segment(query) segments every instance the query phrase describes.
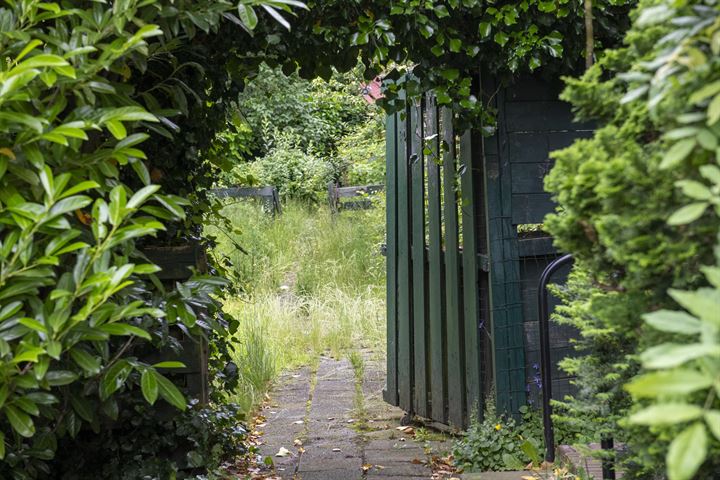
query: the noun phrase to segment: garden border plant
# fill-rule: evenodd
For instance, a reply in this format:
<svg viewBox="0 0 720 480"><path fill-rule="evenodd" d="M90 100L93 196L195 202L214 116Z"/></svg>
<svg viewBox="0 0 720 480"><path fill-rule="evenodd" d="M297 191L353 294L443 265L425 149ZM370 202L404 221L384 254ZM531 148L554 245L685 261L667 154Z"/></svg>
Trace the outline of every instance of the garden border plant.
<svg viewBox="0 0 720 480"><path fill-rule="evenodd" d="M581 79L569 79L564 98L574 103L578 117L599 121L601 125L592 139L578 141L571 147L555 154L557 163L546 181L546 188L555 193L561 210L547 218L547 225L562 250L573 252L576 263L558 319L581 329L577 348L586 355L564 361L564 368L577 376L578 393L564 402L569 413L561 418L587 431L589 439L611 435L628 447L619 459L627 479L667 475L670 479L709 478L720 469L717 452L720 447L717 388L719 357L717 312L720 305L714 255L719 227L720 170L717 166L720 107L718 5L700 1L675 3L647 0L633 15L634 24L626 36L626 47L606 53Z"/></svg>
<svg viewBox="0 0 720 480"><path fill-rule="evenodd" d="M248 76L264 61L307 76L329 77L332 65L347 71L361 57L370 78L390 64L415 64L413 76L402 75L403 69L393 69L386 77L386 106L390 109L400 87L413 96L433 87L441 104L451 104L474 114L487 113L471 93L472 77L481 63L508 75L544 66L550 71L572 71L585 43L583 10L572 2L527 0L520 5L488 6L479 0L413 1L400 5L390 1L353 3L351 8L340 0L309 3L310 13L298 12L290 34L286 16L304 5L294 0L192 1L120 0L112 4L46 3L33 0L6 0L0 11L0 42L4 56L0 74L0 201L2 331L0 404L4 454L0 472L21 479L48 475L57 442L86 428L100 432L116 415L122 395L142 395L152 404L159 396L181 409L186 403L172 383L135 355L138 344L157 348L172 341L168 325L175 325L191 336L217 334L221 344L229 324L219 317L210 294L226 283L214 278L198 278L165 293L136 249L136 242L162 232L166 240L197 236L204 215L212 208L202 192L222 165L207 156L216 133L227 123L230 106ZM623 29L625 2L596 2L596 38L600 46L614 43ZM165 308L179 297L174 309Z"/></svg>

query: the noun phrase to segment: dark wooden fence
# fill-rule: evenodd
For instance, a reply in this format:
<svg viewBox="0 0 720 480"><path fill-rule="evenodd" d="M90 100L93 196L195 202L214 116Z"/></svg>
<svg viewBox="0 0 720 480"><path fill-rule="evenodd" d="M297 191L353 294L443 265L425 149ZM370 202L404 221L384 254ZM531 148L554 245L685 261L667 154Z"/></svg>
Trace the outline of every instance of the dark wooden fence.
<svg viewBox="0 0 720 480"><path fill-rule="evenodd" d="M209 352L207 339L193 340L174 324L170 329L170 334L174 336L181 347L180 351L176 352L169 348L159 351L153 351L142 360L152 364L162 361L179 361L186 365L182 368L171 369L162 373L171 377L175 384L185 388L190 396L197 399L204 405L209 402L210 383L208 370ZM156 275L165 285L169 289L175 288L176 282L183 282L189 280L194 270L204 274L207 270L207 258L203 247L196 243L189 243L184 245L170 246L147 246L141 250L151 263L158 265L161 269Z"/></svg>
<svg viewBox="0 0 720 480"><path fill-rule="evenodd" d="M210 190L210 193L219 198L253 198L260 199L263 203L263 208L269 213L274 215L282 213L280 200L277 188L273 186L265 186L261 187L239 187L219 188Z"/></svg>
<svg viewBox="0 0 720 480"><path fill-rule="evenodd" d="M367 209L373 207L373 202L370 196L384 191L384 185L375 185L347 186L341 187L333 181L328 184L328 198L331 210L334 214L342 210L350 210Z"/></svg>
<svg viewBox="0 0 720 480"><path fill-rule="evenodd" d="M550 196L543 191L542 180L552 164L548 153L589 132L589 127L572 124L569 107L557 99L559 85L545 83L535 78L520 79L511 87L499 88L487 74L478 83L497 112L498 123L493 135L485 138L477 130L454 132L452 111L437 107L430 93L420 102L407 102L405 109L387 119L387 243L388 375L385 400L416 415L459 427L467 426L471 413L482 413L485 398L493 391L499 411L515 412L536 395L538 335L535 287L543 267L558 255L549 239L537 225L553 207ZM568 338L573 333L553 326L553 358L559 359L569 352ZM557 397L568 391L568 381L556 375Z"/></svg>

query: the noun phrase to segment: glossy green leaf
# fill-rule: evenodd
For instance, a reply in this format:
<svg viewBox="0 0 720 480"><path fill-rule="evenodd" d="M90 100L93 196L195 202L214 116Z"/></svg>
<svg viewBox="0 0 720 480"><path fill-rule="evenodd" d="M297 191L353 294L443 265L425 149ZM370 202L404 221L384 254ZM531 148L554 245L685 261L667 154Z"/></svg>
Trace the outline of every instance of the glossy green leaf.
<svg viewBox="0 0 720 480"><path fill-rule="evenodd" d="M35 432L35 426L30 416L15 407L11 405L6 405L3 410L13 430L22 436L28 438L33 436Z"/></svg>
<svg viewBox="0 0 720 480"><path fill-rule="evenodd" d="M185 410L187 407L185 399L183 395L173 383L165 377L157 373L155 374L157 382L160 396L166 401L180 410Z"/></svg>
<svg viewBox="0 0 720 480"><path fill-rule="evenodd" d="M36 404L27 395L22 397L16 397L12 403L15 406L19 408L30 415L35 416L39 416L39 410Z"/></svg>
<svg viewBox="0 0 720 480"><path fill-rule="evenodd" d="M153 364L153 367L158 368L174 369L177 368L186 368L186 365L184 363L177 361L165 361Z"/></svg>
<svg viewBox="0 0 720 480"><path fill-rule="evenodd" d="M705 412L705 420L708 427L717 440L720 441L720 411L716 410L709 410Z"/></svg>
<svg viewBox="0 0 720 480"><path fill-rule="evenodd" d="M720 303L720 290L708 288L701 288L695 291L685 291L673 289L668 290L669 295L679 304L697 317L705 321L720 327L720 318L717 314Z"/></svg>
<svg viewBox="0 0 720 480"><path fill-rule="evenodd" d="M660 310L642 316L646 322L655 329L667 332L691 335L699 334L701 330L701 321L685 312L679 311Z"/></svg>
<svg viewBox="0 0 720 480"><path fill-rule="evenodd" d="M73 394L69 397L73 408L79 417L88 422L94 422L95 416L94 409L88 398L80 395Z"/></svg>
<svg viewBox="0 0 720 480"><path fill-rule="evenodd" d="M625 389L634 396L640 398L649 398L663 396L670 396L687 395L700 390L706 389L711 387L713 383L713 377L707 374L693 369L676 369L649 373L641 375L635 378L625 386Z"/></svg>
<svg viewBox="0 0 720 480"><path fill-rule="evenodd" d="M49 385L54 386L60 386L67 385L77 380L78 376L74 372L68 371L58 370L50 371L45 375L45 379Z"/></svg>
<svg viewBox="0 0 720 480"><path fill-rule="evenodd" d="M124 336L136 336L150 341L151 337L149 333L141 328L123 323L108 323L98 327L98 329L111 335Z"/></svg>
<svg viewBox="0 0 720 480"><path fill-rule="evenodd" d="M156 192L160 189L160 185L148 185L135 192L127 203L126 207L130 209L137 209L143 204Z"/></svg>
<svg viewBox="0 0 720 480"><path fill-rule="evenodd" d="M669 225L684 225L693 222L701 217L709 205L707 202L696 202L685 206L676 211L669 217L667 221Z"/></svg>
<svg viewBox="0 0 720 480"><path fill-rule="evenodd" d="M688 362L705 356L709 356L720 360L720 344L707 344L703 343L685 344L665 343L647 349L640 355L640 359L645 367L652 369L671 368L682 365Z"/></svg>
<svg viewBox="0 0 720 480"><path fill-rule="evenodd" d="M629 420L633 423L652 426L674 424L684 423L699 418L703 416L703 409L695 405L684 403L669 403L665 404L659 404L648 407L632 415Z"/></svg>
<svg viewBox="0 0 720 480"><path fill-rule="evenodd" d="M660 168L665 169L673 167L683 161L692 151L696 145L696 140L693 138L688 138L674 143L668 150L661 162Z"/></svg>
<svg viewBox="0 0 720 480"><path fill-rule="evenodd" d="M119 360L107 369L100 382L99 392L101 400L106 400L121 387L123 386L132 369L126 360Z"/></svg>
<svg viewBox="0 0 720 480"><path fill-rule="evenodd" d="M121 224L124 218L124 213L126 206L126 193L125 189L121 184L112 189L110 194L109 213L109 220L112 225L117 226Z"/></svg>
<svg viewBox="0 0 720 480"><path fill-rule="evenodd" d="M240 19L247 28L253 31L257 25L258 21L257 15L252 7L242 3L238 3L238 15Z"/></svg>
<svg viewBox="0 0 720 480"><path fill-rule="evenodd" d="M70 350L70 355L74 362L90 375L95 375L100 372L101 366L99 359L84 350L77 347Z"/></svg>
<svg viewBox="0 0 720 480"><path fill-rule="evenodd" d="M707 454L707 441L708 441L706 429L702 423L696 422L685 429L673 440L669 447L666 459L667 463L669 480L688 480L692 479L702 463L704 462Z"/></svg>
<svg viewBox="0 0 720 480"><path fill-rule="evenodd" d="M149 404L153 405L157 399L159 391L158 383L155 374L154 370L150 369L146 369L142 371L141 380L141 389L144 397Z"/></svg>
<svg viewBox="0 0 720 480"><path fill-rule="evenodd" d="M121 121L117 120L109 120L106 122L106 126L110 132L116 139L121 140L127 137L127 130Z"/></svg>

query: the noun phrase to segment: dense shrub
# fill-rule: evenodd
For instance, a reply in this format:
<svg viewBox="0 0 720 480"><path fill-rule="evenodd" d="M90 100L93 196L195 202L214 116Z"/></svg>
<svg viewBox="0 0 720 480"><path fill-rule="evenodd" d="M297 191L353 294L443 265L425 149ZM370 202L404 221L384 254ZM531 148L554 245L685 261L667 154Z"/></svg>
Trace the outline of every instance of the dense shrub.
<svg viewBox="0 0 720 480"><path fill-rule="evenodd" d="M288 137L292 137L296 146L303 151L313 150L325 157L335 150L337 141L365 120L367 106L360 94L360 73L335 74L327 82L321 79L307 80L299 78L297 74L285 75L280 68L262 67L239 97L238 109L245 122L251 129L253 137L249 145L257 156L261 156L276 148Z"/></svg>
<svg viewBox="0 0 720 480"><path fill-rule="evenodd" d="M556 165L546 181L546 187L555 194L561 209L546 219L560 249L574 253L577 263L558 319L576 326L582 331L577 347L586 356L564 362L565 369L578 376L579 392L565 403L571 414L564 418L582 426L592 439L610 435L627 444L630 457L625 459L626 478L645 478L662 475L669 443L680 430L674 427L653 426L652 430L628 424L621 419L636 408L622 386L641 368L659 368L647 362L649 354L637 355L642 349L667 341L688 343L679 325L662 334L642 323L641 313L689 304L667 289L687 289L707 284L700 267L713 263L713 249L720 222L708 209L713 197L705 183L720 174L715 165L718 123L708 104L715 94L718 74L715 23L718 7L694 1L671 8L659 2L644 2L634 16L636 22L625 38L628 46L608 53L580 79L570 79L563 97L573 103L579 118L597 120L601 125L592 139L580 141L555 155ZM717 398L669 393L658 395L663 402L696 398L708 410L717 405ZM716 454L698 471L698 478L708 478L720 469ZM668 344L651 352L668 358L667 366L681 365L669 360L676 356ZM703 360L690 357L690 367L702 369ZM693 473L688 468L683 476L674 471L671 478L690 478ZM716 303L700 314L697 303L690 312L707 316ZM686 439L703 428L694 422ZM703 362L718 364L719 351ZM664 423L672 423L673 413L667 412ZM711 344L716 333L705 339ZM695 202L688 206L688 194ZM688 450L681 455L693 457Z"/></svg>
<svg viewBox="0 0 720 480"><path fill-rule="evenodd" d="M179 415L166 411L159 411L138 400L123 408L115 427L98 432L85 432L61 445L64 453L53 466L56 477L65 480L91 480L99 478L110 480L136 480L142 478L171 478L184 479L217 472L224 463L247 452L245 445L246 432L241 423L243 418L237 406L233 404L203 407L194 402L190 404L188 410Z"/></svg>
<svg viewBox="0 0 720 480"><path fill-rule="evenodd" d="M229 325L220 313L215 297L228 283L215 277L196 277L167 289L153 275L159 269L147 261L135 242L159 234L175 221L197 222L185 213L189 199L160 192L155 180L171 190L183 181L192 187L205 170L196 150L188 147L180 160L166 139L179 127L170 118L180 113L205 128L211 128L208 102L187 102L186 94L222 94L227 86L227 55L205 71L199 62L183 63L179 58L205 48L220 30L231 26L239 33L236 5L226 2L127 1L110 4L95 2L40 3L31 1L5 2L0 9L0 51L4 52L0 72L0 409L0 476L4 478L56 478L62 473L55 452L82 438L97 439L98 431L113 436L113 424L138 401L153 405L160 399L183 411L187 401L164 370L180 366L179 362L155 362L179 347L177 336L214 338L214 352L221 353ZM169 236L185 240L193 231L175 227ZM141 444L127 441L123 447L142 455ZM186 129L183 141L193 141L192 128ZM155 420L156 409L148 409L149 417Z"/></svg>
<svg viewBox="0 0 720 480"><path fill-rule="evenodd" d="M268 154L254 162L250 170L261 184L276 186L281 196L293 198L310 203L317 203L327 188L328 183L331 179L331 166L324 160L311 152L305 152L296 146L284 144L272 149Z"/></svg>

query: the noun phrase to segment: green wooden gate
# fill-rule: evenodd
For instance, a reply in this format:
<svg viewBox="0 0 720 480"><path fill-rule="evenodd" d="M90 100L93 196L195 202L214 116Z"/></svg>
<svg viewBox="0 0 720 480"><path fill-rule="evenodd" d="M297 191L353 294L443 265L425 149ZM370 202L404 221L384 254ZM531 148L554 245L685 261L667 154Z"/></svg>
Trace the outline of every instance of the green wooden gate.
<svg viewBox="0 0 720 480"><path fill-rule="evenodd" d="M550 239L534 226L554 207L548 194L543 191L542 179L551 166L549 151L568 145L573 139L591 132L588 126L572 124L569 107L557 99L558 85L533 78L518 79L511 87L497 88L491 76L484 74L478 84L498 113L498 123L493 136L483 138L478 129L455 133L450 109L438 108L431 93L419 101L407 101L404 110L387 119L387 314L388 330L386 401L416 415L458 427L466 427L472 412L482 413L483 398L495 391L498 410L514 412L534 396L538 345L535 289L540 271L557 255ZM551 333L554 343L552 354L557 361L568 353L571 332L555 327ZM568 392L568 381L555 372L557 396Z"/></svg>

